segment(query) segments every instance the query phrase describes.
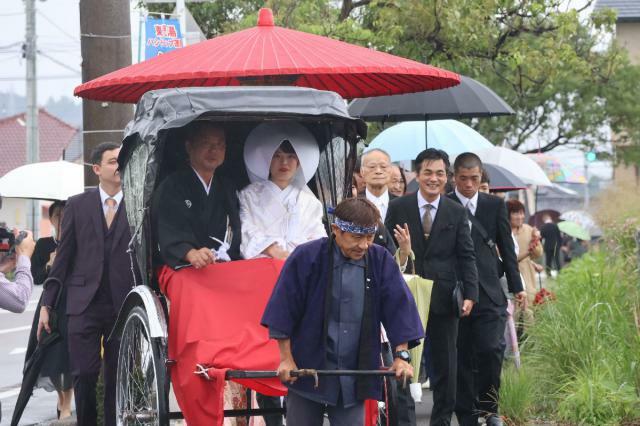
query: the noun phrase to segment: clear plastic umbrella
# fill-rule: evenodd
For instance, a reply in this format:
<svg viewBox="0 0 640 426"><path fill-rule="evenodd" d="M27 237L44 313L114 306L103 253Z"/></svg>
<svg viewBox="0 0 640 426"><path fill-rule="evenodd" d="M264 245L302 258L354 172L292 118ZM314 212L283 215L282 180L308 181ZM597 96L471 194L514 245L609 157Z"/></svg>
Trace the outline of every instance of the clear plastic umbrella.
<svg viewBox="0 0 640 426"><path fill-rule="evenodd" d="M546 186L553 186L546 174L537 163L527 156L514 150L502 147L492 147L492 148L476 152L483 162L500 166L512 172L526 183L531 185Z"/></svg>
<svg viewBox="0 0 640 426"><path fill-rule="evenodd" d="M493 144L476 131L465 124L455 120L439 120L435 121L408 121L390 127L379 134L369 145L367 150L376 148L384 150L390 155L393 162L411 160L415 159L417 155L427 147L440 149L448 153L452 158L463 152L483 150L493 148ZM425 135L425 125L427 130Z"/></svg>
<svg viewBox="0 0 640 426"><path fill-rule="evenodd" d="M602 231L593 218L589 213L583 210L572 210L563 213L560 215L560 219L567 221L575 222L587 230L593 236L597 236L602 235Z"/></svg>

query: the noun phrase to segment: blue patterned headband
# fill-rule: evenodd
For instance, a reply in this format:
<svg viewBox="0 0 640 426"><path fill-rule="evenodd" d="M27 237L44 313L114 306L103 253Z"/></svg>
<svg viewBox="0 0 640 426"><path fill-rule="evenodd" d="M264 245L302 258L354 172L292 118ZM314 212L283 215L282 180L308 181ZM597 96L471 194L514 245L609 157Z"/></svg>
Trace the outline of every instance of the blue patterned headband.
<svg viewBox="0 0 640 426"><path fill-rule="evenodd" d="M349 221L345 221L335 216L334 222L343 232L347 232L357 234L375 234L377 230L377 226L367 226L359 225Z"/></svg>

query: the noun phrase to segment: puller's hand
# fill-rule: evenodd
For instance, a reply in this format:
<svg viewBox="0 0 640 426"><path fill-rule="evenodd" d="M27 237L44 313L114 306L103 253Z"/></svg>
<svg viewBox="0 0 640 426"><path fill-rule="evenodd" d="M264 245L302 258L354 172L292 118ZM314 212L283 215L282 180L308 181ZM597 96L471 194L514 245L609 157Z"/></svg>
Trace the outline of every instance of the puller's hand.
<svg viewBox="0 0 640 426"><path fill-rule="evenodd" d="M294 383L298 378L290 376L290 372L298 369L296 364L294 360L290 358L281 361L277 371L278 376L283 383Z"/></svg>

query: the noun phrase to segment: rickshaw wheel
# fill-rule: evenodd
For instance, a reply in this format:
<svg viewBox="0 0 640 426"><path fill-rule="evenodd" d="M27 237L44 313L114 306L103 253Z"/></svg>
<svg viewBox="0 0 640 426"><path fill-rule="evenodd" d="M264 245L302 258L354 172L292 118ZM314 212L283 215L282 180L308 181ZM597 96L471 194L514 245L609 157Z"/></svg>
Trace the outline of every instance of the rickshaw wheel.
<svg viewBox="0 0 640 426"><path fill-rule="evenodd" d="M152 425L165 426L169 425L168 400L168 383L166 379L165 354L166 349L161 339L150 338L148 317L145 310L139 306L135 306L128 314L123 330L118 357L116 396L116 407L117 425L122 426Z"/></svg>
<svg viewBox="0 0 640 426"><path fill-rule="evenodd" d="M398 424L397 405L397 389L398 383L395 377L389 377L385 376L383 379L383 401L378 401L378 416L376 424L379 426L395 426ZM393 362L393 356L390 348L388 344L384 344L382 349L381 358L385 367L390 367Z"/></svg>

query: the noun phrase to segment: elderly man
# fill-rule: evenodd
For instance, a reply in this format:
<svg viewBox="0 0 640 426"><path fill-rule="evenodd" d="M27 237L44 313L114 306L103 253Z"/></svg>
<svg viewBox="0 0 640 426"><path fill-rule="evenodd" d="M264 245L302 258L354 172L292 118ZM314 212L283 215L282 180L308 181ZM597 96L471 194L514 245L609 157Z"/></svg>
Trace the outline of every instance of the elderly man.
<svg viewBox="0 0 640 426"><path fill-rule="evenodd" d="M390 157L385 151L378 149L372 149L362 154L360 172L366 186L365 191L358 196L364 196L379 209L383 223L386 217L389 201L397 197L389 192L388 187L391 179L392 167Z"/></svg>
<svg viewBox="0 0 640 426"><path fill-rule="evenodd" d="M389 192L388 187L391 177L391 166L390 157L385 151L378 149L371 149L363 154L360 159L360 173L365 185L365 189L358 193L358 197L367 199L380 211L381 223L374 238L374 243L385 247L391 254L395 254L397 247L390 232L383 225L390 200L397 197Z"/></svg>
<svg viewBox="0 0 640 426"><path fill-rule="evenodd" d="M408 349L418 344L424 333L413 298L391 255L384 249L372 243L379 219L379 213L375 206L364 198L343 200L335 209L335 220L331 227L333 236L312 241L299 246L288 259L284 266L262 319L262 324L269 328L270 336L278 340L281 360L278 372L282 381L288 383L287 423L293 425L322 426L325 411L332 425L361 425L364 420L364 399L381 399L382 381L373 377L357 379L347 376L321 378L318 388L309 378L297 380L289 373L299 368L377 370L380 366L380 324L384 325L395 352L392 369L397 377L412 376Z"/></svg>
<svg viewBox="0 0 640 426"><path fill-rule="evenodd" d="M216 124L208 121L195 121L187 127L185 146L190 163L166 178L160 185L152 209L161 257L164 263L174 268L182 266L191 265L196 268L202 268L218 260L233 260L241 258L239 250L241 234L238 199L234 182L216 173L225 160L226 142L224 130Z"/></svg>

